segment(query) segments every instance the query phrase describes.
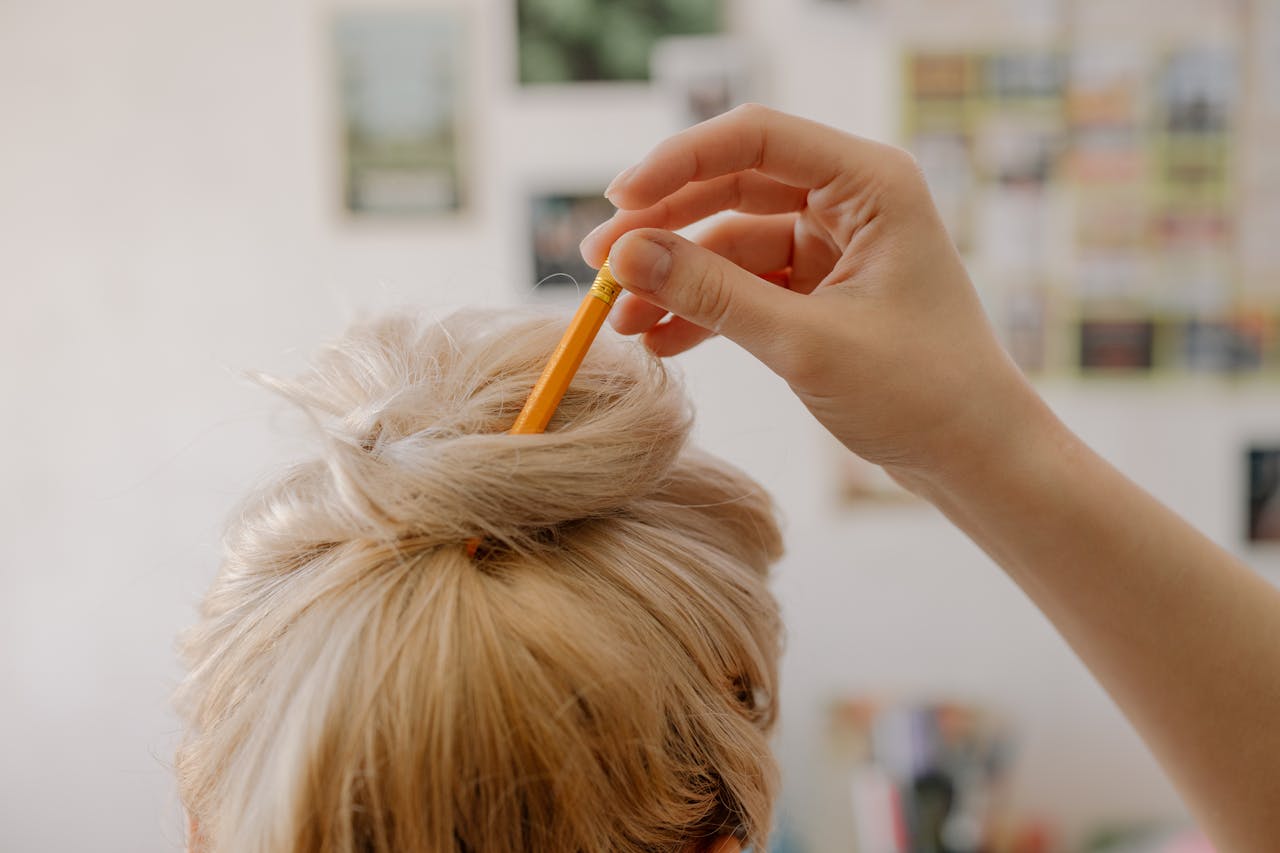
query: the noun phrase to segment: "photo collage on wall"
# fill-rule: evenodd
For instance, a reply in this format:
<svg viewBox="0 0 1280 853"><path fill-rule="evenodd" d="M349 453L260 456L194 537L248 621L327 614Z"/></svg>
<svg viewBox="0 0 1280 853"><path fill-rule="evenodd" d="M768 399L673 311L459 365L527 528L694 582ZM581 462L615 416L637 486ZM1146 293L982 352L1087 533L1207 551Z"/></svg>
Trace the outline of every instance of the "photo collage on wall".
<svg viewBox="0 0 1280 853"><path fill-rule="evenodd" d="M467 10L460 4L419 8L352 8L335 13L330 27L337 91L341 205L346 216L362 220L429 220L460 213L468 204L465 103ZM630 93L648 90L670 105L674 122L685 127L715 116L755 97L754 60L741 40L726 33L725 0L525 0L509 0L515 39L506 47L515 57L513 87L522 92L580 86L628 86ZM614 211L600 195L604 189L571 180L564 186L542 184L524 200L528 214L529 284L543 294L577 287L595 276L579 259L578 241Z"/></svg>
<svg viewBox="0 0 1280 853"><path fill-rule="evenodd" d="M1280 373L1280 341L1276 335L1280 285L1275 279L1244 280L1238 250L1240 124L1246 70L1238 52L1227 45L1157 45L1149 52L1091 46L971 51L922 50L907 52L904 115L905 141L921 163L945 219L1013 356L1027 372L1148 375L1162 372L1243 375Z"/></svg>
<svg viewBox="0 0 1280 853"><path fill-rule="evenodd" d="M752 68L749 53L739 41L724 34L723 0L579 0L574 14L565 14L565 4L556 0L515 0L519 86L529 89L562 86L629 84L645 84L672 104L681 127L691 125L729 110L751 98ZM532 194L528 201L533 286L540 295L578 294L596 275L581 259L577 245L586 234L615 211L602 194L604 187L547 187Z"/></svg>

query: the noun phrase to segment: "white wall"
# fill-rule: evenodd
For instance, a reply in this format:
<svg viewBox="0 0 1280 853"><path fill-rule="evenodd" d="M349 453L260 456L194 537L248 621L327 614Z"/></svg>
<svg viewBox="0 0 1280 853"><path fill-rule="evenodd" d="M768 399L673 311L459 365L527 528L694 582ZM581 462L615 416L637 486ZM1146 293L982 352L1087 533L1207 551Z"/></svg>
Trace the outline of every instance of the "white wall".
<svg viewBox="0 0 1280 853"><path fill-rule="evenodd" d="M472 53L470 158L476 207L461 219L428 226L372 227L338 217L324 5L308 0L119 0L111 4L50 0L0 1L0 651L0 850L158 852L181 849L182 825L168 769L176 725L166 703L178 676L171 643L215 569L220 520L251 478L294 448L293 423L267 395L235 379L238 367L292 371L318 342L338 332L354 311L411 301L436 306L519 300L525 284L525 190L565 180L601 183L671 129L671 110L643 90L520 94L512 88L507 5L499 0L468 4ZM701 411L700 438L765 481L787 510L791 545L777 579L790 624L781 747L791 808L805 823L826 700L841 691L894 691L969 699L1006 710L1024 736L1017 774L1019 802L1077 831L1099 817L1178 815L1178 802L1129 728L1039 615L985 558L926 507L840 513L831 507L830 445L779 383L727 343L715 342L683 361ZM1061 413L1121 466L1225 544L1238 541L1239 437L1277 431L1280 398L1269 388L1112 384L1047 388ZM762 100L870 135L892 137L895 55L883 33L841 10L806 0L755 0L735 7L735 23L755 39L772 78Z"/></svg>

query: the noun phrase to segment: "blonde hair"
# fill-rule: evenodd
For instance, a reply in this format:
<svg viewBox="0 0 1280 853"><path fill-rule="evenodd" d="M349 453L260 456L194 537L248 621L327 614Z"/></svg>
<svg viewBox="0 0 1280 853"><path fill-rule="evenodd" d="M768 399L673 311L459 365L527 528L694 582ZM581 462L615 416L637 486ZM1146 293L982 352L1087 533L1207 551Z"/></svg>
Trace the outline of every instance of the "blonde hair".
<svg viewBox="0 0 1280 853"><path fill-rule="evenodd" d="M407 312L354 327L296 381L264 380L306 409L321 428L322 455L292 466L249 498L227 531L225 561L181 647L190 671L176 698L187 729L176 760L181 797L198 829L197 848L211 853L519 851L669 851L728 832L760 846L767 838L776 773L766 740L774 717L780 620L765 577L781 546L771 502L761 488L736 469L687 445L691 415L683 391L657 360L635 346L604 335L595 344L544 435L504 435L558 339L563 320L471 311L433 323ZM484 543L473 559L464 544L476 536Z"/></svg>

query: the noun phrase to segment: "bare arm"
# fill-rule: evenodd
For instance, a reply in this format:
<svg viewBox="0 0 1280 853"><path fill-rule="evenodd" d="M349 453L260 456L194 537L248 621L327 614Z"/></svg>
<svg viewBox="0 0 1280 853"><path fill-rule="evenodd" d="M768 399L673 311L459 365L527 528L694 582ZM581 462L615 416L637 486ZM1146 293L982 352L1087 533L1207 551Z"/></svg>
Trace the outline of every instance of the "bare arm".
<svg viewBox="0 0 1280 853"><path fill-rule="evenodd" d="M1223 851L1269 850L1280 840L1280 591L1206 538L1104 461L1048 413L1033 410L1014 420L1025 433L985 456L983 468L908 481L990 554L1045 613L1140 732L1206 830Z"/></svg>
<svg viewBox="0 0 1280 853"><path fill-rule="evenodd" d="M584 241L584 256L597 265L608 252L615 275L635 296L617 309L615 325L625 333L643 332L650 347L663 356L685 350L716 331L734 339L784 378L817 418L852 450L884 466L905 485L932 501L994 558L1047 615L1139 730L1208 832L1224 851L1270 850L1280 838L1280 592L1174 515L1091 451L1049 411L1000 349L912 160L895 149L762 108L749 106L667 139L609 189L621 212ZM738 210L693 244L669 232L724 209Z"/></svg>

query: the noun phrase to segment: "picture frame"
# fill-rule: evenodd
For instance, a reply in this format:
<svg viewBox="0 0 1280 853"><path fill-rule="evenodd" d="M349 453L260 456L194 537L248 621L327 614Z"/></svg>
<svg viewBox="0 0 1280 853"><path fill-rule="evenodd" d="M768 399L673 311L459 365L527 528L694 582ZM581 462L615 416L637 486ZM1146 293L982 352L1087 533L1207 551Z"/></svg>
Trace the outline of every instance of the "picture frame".
<svg viewBox="0 0 1280 853"><path fill-rule="evenodd" d="M355 217L414 218L455 214L464 208L466 190L461 160L463 49L464 24L460 10L439 8L358 8L338 11L331 22L338 91L338 121L343 210Z"/></svg>

